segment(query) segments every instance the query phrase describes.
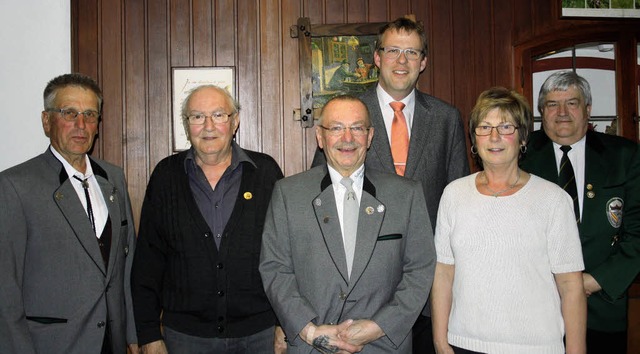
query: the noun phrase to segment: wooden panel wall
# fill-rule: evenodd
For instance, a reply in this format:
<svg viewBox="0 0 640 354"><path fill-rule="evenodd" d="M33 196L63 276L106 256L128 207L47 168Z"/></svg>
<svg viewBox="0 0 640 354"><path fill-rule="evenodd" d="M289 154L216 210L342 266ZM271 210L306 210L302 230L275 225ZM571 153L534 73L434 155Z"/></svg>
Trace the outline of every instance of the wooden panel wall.
<svg viewBox="0 0 640 354"><path fill-rule="evenodd" d="M314 24L384 22L410 13L425 24L430 46L428 66L419 79L419 88L458 107L466 120L478 94L489 87L498 85L511 87L520 84L518 62L513 51L516 45L546 40L565 29L580 26L587 28L610 27L611 21L583 21L560 19L557 0L492 0L222 0L72 0L72 69L95 77L105 92L104 118L94 154L123 167L126 173L136 218L139 213L147 181L157 162L172 153L171 102L171 67L186 66L236 66L237 95L242 107L237 140L241 146L270 154L278 161L286 176L303 171L309 166L316 147L313 129L302 129L292 114L299 106L298 42L288 33L299 17L309 17Z"/></svg>
<svg viewBox="0 0 640 354"><path fill-rule="evenodd" d="M511 19L513 6L510 0L456 1L416 0L217 0L72 0L72 27L73 69L95 77L103 89L105 98L104 117L94 154L123 167L127 175L134 211L138 216L149 176L158 161L172 153L171 102L171 68L181 66L235 66L238 98L241 104L241 124L237 138L241 146L270 154L279 162L286 176L303 171L308 167L316 147L313 129L302 129L292 114L299 104L298 42L289 36L289 28L301 17L309 17L314 24L382 22L409 14L424 22L429 38L429 65L418 81L420 89L456 105L466 117L479 92L492 85L510 85L512 78Z"/></svg>
<svg viewBox="0 0 640 354"><path fill-rule="evenodd" d="M77 0L72 0L72 69L95 77L103 89L105 102L100 133L93 154L123 167L127 176L137 226L146 185L151 172L158 161L172 153L171 98L171 68L186 66L236 66L237 97L242 107L240 128L236 139L242 147L270 154L277 160L287 176L303 171L309 166L316 147L313 129L302 129L292 114L299 106L298 39L290 38L289 29L301 17L309 17L314 24L385 22L410 13L424 23L430 43L428 66L419 79L419 88L458 107L466 120L478 94L489 87L498 85L519 88L522 50L553 40L568 31L584 31L584 36L604 30L616 31L631 42L634 37L628 34L638 27L639 21L595 21L560 18L558 0L450 0ZM632 308L640 308L640 297L635 289Z"/></svg>

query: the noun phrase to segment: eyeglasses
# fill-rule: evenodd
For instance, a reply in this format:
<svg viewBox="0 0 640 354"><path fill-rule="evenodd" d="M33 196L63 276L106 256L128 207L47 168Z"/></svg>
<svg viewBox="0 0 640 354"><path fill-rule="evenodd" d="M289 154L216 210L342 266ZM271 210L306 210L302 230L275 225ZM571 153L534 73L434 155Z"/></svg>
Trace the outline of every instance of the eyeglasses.
<svg viewBox="0 0 640 354"><path fill-rule="evenodd" d="M187 119L190 125L201 125L205 124L206 118L209 117L212 119L213 123L228 123L229 119L234 113L216 112L209 115L202 113L194 113L187 116Z"/></svg>
<svg viewBox="0 0 640 354"><path fill-rule="evenodd" d="M362 136L366 135L370 128L362 125L358 125L347 127L339 125L329 126L331 127L325 127L321 125L319 127L325 130L331 136L336 136L336 137L344 135L346 130L349 129L351 135L356 136Z"/></svg>
<svg viewBox="0 0 640 354"><path fill-rule="evenodd" d="M579 108L581 104L580 100L576 98L572 99L571 99L563 101L548 101L544 103L544 109L553 112L557 111L562 104L566 109L574 110Z"/></svg>
<svg viewBox="0 0 640 354"><path fill-rule="evenodd" d="M514 134L519 127L511 124L501 124L497 126L482 125L475 128L475 135L480 136L487 136L491 134L493 129L495 128L499 135L510 135Z"/></svg>
<svg viewBox="0 0 640 354"><path fill-rule="evenodd" d="M382 47L378 49L383 53L383 57L386 59L393 60L397 59L401 53L404 53L407 60L413 60L411 61L419 60L421 56L422 56L424 52L420 50L418 50L411 48L402 49L395 47Z"/></svg>
<svg viewBox="0 0 640 354"><path fill-rule="evenodd" d="M50 112L59 113L65 121L73 122L77 120L78 115L82 114L84 117L84 122L92 124L97 123L100 117L99 112L92 110L87 110L83 112L79 112L74 109L49 109L46 111Z"/></svg>

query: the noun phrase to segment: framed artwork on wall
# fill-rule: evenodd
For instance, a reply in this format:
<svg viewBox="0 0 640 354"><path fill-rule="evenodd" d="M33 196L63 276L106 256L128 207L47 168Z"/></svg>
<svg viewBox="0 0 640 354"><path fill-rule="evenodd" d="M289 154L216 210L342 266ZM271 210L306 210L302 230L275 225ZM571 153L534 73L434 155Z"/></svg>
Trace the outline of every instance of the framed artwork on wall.
<svg viewBox="0 0 640 354"><path fill-rule="evenodd" d="M228 67L172 67L172 116L173 138L173 147L174 151L182 151L190 148L190 144L188 140L184 129L183 120L181 112L182 108L182 103L191 90L202 85L215 85L225 89L234 97L236 97L235 89L236 91L234 67Z"/></svg>
<svg viewBox="0 0 640 354"><path fill-rule="evenodd" d="M562 17L581 17L604 18L640 18L640 0L559 0L561 3Z"/></svg>
<svg viewBox="0 0 640 354"><path fill-rule="evenodd" d="M291 38L298 38L300 61L299 65L300 77L300 106L299 119L303 127L314 127L314 117L329 99L339 94L352 94L356 96L377 83L378 79L378 73L372 56L375 49L378 30L387 23L342 24L322 25L311 24L309 18L299 18L297 24L291 27Z"/></svg>

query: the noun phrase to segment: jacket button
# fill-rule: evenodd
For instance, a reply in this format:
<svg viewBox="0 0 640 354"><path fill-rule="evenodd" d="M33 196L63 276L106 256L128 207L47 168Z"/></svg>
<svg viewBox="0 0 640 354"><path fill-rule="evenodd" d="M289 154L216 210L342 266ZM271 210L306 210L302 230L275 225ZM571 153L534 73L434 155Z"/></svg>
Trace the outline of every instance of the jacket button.
<svg viewBox="0 0 640 354"><path fill-rule="evenodd" d="M217 295L221 297L224 296L224 291L219 291L218 290Z"/></svg>
<svg viewBox="0 0 640 354"><path fill-rule="evenodd" d="M97 323L97 327L99 328L103 328L105 326L105 322L104 321L100 321Z"/></svg>
<svg viewBox="0 0 640 354"><path fill-rule="evenodd" d="M219 316L218 319L219 322L222 322L224 320L224 316Z"/></svg>
<svg viewBox="0 0 640 354"><path fill-rule="evenodd" d="M204 237L207 238L211 235L209 234L211 233L207 232L205 234L204 232Z"/></svg>
<svg viewBox="0 0 640 354"><path fill-rule="evenodd" d="M218 326L217 329L219 332L223 332L224 331L224 327L222 326Z"/></svg>
<svg viewBox="0 0 640 354"><path fill-rule="evenodd" d="M223 263L218 263L216 266L217 269L223 269L224 267Z"/></svg>

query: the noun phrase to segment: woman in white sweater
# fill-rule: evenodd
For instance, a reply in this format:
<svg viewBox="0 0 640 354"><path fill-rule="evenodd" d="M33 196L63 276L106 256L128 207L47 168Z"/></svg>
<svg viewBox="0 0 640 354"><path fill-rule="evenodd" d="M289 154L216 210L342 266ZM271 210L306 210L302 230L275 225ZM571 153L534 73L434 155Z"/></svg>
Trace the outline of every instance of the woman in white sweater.
<svg viewBox="0 0 640 354"><path fill-rule="evenodd" d="M571 199L565 191L556 185L519 169L518 162L521 154L526 152L526 143L532 119L531 111L525 99L517 93L503 88L493 88L481 93L471 114L470 125L472 151L483 170L453 182L446 187L440 203L435 234L437 261L431 297L434 340L437 353L529 353L542 354L565 353L563 339L566 335L566 353L586 353L586 303L581 272L584 268L579 237Z"/></svg>

